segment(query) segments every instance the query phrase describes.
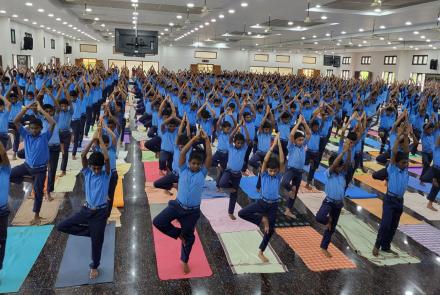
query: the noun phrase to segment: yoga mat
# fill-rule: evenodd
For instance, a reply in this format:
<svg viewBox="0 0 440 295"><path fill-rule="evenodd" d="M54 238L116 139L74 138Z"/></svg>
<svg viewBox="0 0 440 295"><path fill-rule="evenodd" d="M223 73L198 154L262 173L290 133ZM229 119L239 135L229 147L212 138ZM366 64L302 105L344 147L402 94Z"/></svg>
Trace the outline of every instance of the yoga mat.
<svg viewBox="0 0 440 295"><path fill-rule="evenodd" d="M240 187L247 196L252 199L260 199L260 192L257 191L256 186L258 181L258 177L256 176L251 176L249 177L242 177L240 183Z"/></svg>
<svg viewBox="0 0 440 295"><path fill-rule="evenodd" d="M117 185L116 186L115 190L113 203L113 207L119 208L123 208L124 206L124 196L123 183L123 179L122 177L118 177Z"/></svg>
<svg viewBox="0 0 440 295"><path fill-rule="evenodd" d="M147 132L143 131L141 131L133 130L132 132L132 136L136 141L147 140L148 138Z"/></svg>
<svg viewBox="0 0 440 295"><path fill-rule="evenodd" d="M316 215L320 208L324 199L325 199L325 194L326 193L323 192L319 193L308 193L298 194L298 197L303 203L312 213L314 215Z"/></svg>
<svg viewBox="0 0 440 295"><path fill-rule="evenodd" d="M162 177L163 176L159 174L159 163L157 162L143 162L144 166L145 178L146 182L153 182Z"/></svg>
<svg viewBox="0 0 440 295"><path fill-rule="evenodd" d="M119 150L117 156L117 160L121 160L125 161L126 158L128 154L128 151ZM121 162L120 164L122 164Z"/></svg>
<svg viewBox="0 0 440 295"><path fill-rule="evenodd" d="M124 138L124 143L130 144L129 143L131 142L130 137L130 135L126 133L125 135L124 133L124 137L123 140Z"/></svg>
<svg viewBox="0 0 440 295"><path fill-rule="evenodd" d="M52 225L47 225L43 226L34 226L12 227L8 227L8 234L5 252L5 257L3 265L3 269L0 273L0 293L18 292L21 286L31 269L37 259L51 232L53 227Z"/></svg>
<svg viewBox="0 0 440 295"><path fill-rule="evenodd" d="M240 205L236 204L234 214L238 218L235 220L231 220L228 215L227 210L229 202L229 198L218 198L216 199L202 200L201 206L200 208L205 217L208 219L213 229L216 233L237 232L252 230L258 230L258 227L255 225L238 217L238 212L241 208Z"/></svg>
<svg viewBox="0 0 440 295"><path fill-rule="evenodd" d="M307 220L306 216L303 215L298 213L293 210L295 215L296 215L296 218L292 218L285 216L284 212L285 208L279 204L278 209L275 225L276 228L293 227L299 227L306 226L310 224Z"/></svg>
<svg viewBox="0 0 440 295"><path fill-rule="evenodd" d="M156 257L158 276L161 280L168 280L185 279L207 277L211 276L212 272L204 251L197 231L194 232L195 236L195 240L192 249L188 263L191 270L190 274L183 274L180 257L181 249L181 239L174 239L165 235L153 226L153 234Z"/></svg>
<svg viewBox="0 0 440 295"><path fill-rule="evenodd" d="M75 186L76 180L77 174L78 176L79 171L71 170L73 171L66 171L66 175L62 177L56 177L54 185L54 193L61 193L72 192Z"/></svg>
<svg viewBox="0 0 440 295"><path fill-rule="evenodd" d="M410 173L413 173L418 175L419 177L422 173L423 168L421 167L409 167L408 169Z"/></svg>
<svg viewBox="0 0 440 295"><path fill-rule="evenodd" d="M120 163L116 165L116 167L118 174L119 177L123 177L131 168L131 163Z"/></svg>
<svg viewBox="0 0 440 295"><path fill-rule="evenodd" d="M316 272L343 269L353 269L357 266L350 260L338 249L331 243L328 248L328 251L332 254L332 258L329 258L324 255L320 248L322 237L318 232L311 227L307 226L302 227L277 229L275 233L279 234L294 251L295 253L299 255L308 268L312 271Z"/></svg>
<svg viewBox="0 0 440 295"><path fill-rule="evenodd" d="M411 161L416 162L422 164L422 157L418 154L412 155L411 152L409 157Z"/></svg>
<svg viewBox="0 0 440 295"><path fill-rule="evenodd" d="M148 200L149 204L166 204L171 200L172 200L176 199L177 193L176 189L172 188L174 189L171 190L172 194L171 196L162 189L155 188L152 183L146 183L145 190Z"/></svg>
<svg viewBox="0 0 440 295"><path fill-rule="evenodd" d="M368 186L384 194L388 191L387 190L386 182L384 181L373 179L372 175L368 174L363 174L365 175L354 175L354 179L355 179Z"/></svg>
<svg viewBox="0 0 440 295"><path fill-rule="evenodd" d="M49 224L54 221L58 213L59 208L64 199L64 193L56 193L51 195L54 199L50 202L45 199L44 198L40 212L41 221L41 225ZM11 224L17 226L22 226L31 225L31 221L33 220L34 216L33 208L34 200L32 199L25 198L22 203L15 216Z"/></svg>
<svg viewBox="0 0 440 295"><path fill-rule="evenodd" d="M379 256L376 257L371 254L377 237L377 232L369 225L365 223L347 211L343 210L342 211L338 222L337 229L345 238L352 249L359 255L367 259L371 262L379 266L416 263L420 263L420 260L401 250L392 243L391 248L399 254L398 258L392 254L389 254L382 251L379 252Z"/></svg>
<svg viewBox="0 0 440 295"><path fill-rule="evenodd" d="M225 252L229 264L234 274L255 273L279 273L286 272L287 268L282 263L272 248L269 244L264 253L265 256L269 259L269 263L262 263L260 259L258 258L259 246L263 238L261 233L256 230L251 231L247 231L227 233L220 233L218 236Z"/></svg>
<svg viewBox="0 0 440 295"><path fill-rule="evenodd" d="M371 138L367 137L366 137L364 142L368 145L375 148L380 149L381 145L381 143Z"/></svg>
<svg viewBox="0 0 440 295"><path fill-rule="evenodd" d="M381 154L380 153L380 152L376 150L374 151L368 151L368 152L371 156L376 157Z"/></svg>
<svg viewBox="0 0 440 295"><path fill-rule="evenodd" d="M120 222L121 213L118 208L114 207L112 207L111 213L108 219L108 222L113 222L115 223L115 227L121 227L121 220Z"/></svg>
<svg viewBox="0 0 440 295"><path fill-rule="evenodd" d="M433 184L429 183L420 184L420 180L414 177L411 176L409 177L408 186L416 190L421 191L428 194L430 191L432 187L432 185Z"/></svg>
<svg viewBox="0 0 440 295"><path fill-rule="evenodd" d="M368 132L369 135L373 136L378 137L379 134L378 131L372 130L370 129Z"/></svg>
<svg viewBox="0 0 440 295"><path fill-rule="evenodd" d="M162 211L169 205L165 203L157 203L151 204L151 203L149 204L150 210L150 216L152 221L161 211Z"/></svg>
<svg viewBox="0 0 440 295"><path fill-rule="evenodd" d="M143 150L142 153L142 162L151 162L156 161L157 163L158 159L155 154L156 153L154 153L150 151Z"/></svg>
<svg viewBox="0 0 440 295"><path fill-rule="evenodd" d="M356 204L360 206L367 211L374 215L380 219L382 218L382 210L383 204L382 200L378 199L379 198L376 198L372 199L353 199L352 201ZM399 224L420 224L424 222L411 216L404 212L403 212L401 216Z"/></svg>
<svg viewBox="0 0 440 295"><path fill-rule="evenodd" d="M112 282L114 278L115 235L115 227L114 222L106 225L104 241L102 249L101 263L98 269L99 271L99 276L94 280L89 280L89 265L91 261L91 239L88 237L69 235L55 284L56 288L95 284Z"/></svg>
<svg viewBox="0 0 440 295"><path fill-rule="evenodd" d="M364 152L369 152L380 151L376 148L365 145L364 146Z"/></svg>
<svg viewBox="0 0 440 295"><path fill-rule="evenodd" d="M212 180L205 180L205 182L202 193L202 199L206 199L219 198L229 197L229 195L223 192L219 191L218 190L216 186L216 182ZM209 177L205 178L208 179L208 178Z"/></svg>
<svg viewBox="0 0 440 295"><path fill-rule="evenodd" d="M419 214L428 220L434 221L439 220L440 220L440 212L435 212L431 210L426 207L428 202L428 201L425 196L423 196L417 193L412 193L406 192L404 196L404 206Z"/></svg>
<svg viewBox="0 0 440 295"><path fill-rule="evenodd" d="M385 166L374 161L365 161L363 164L366 168L370 169L375 172L380 170L384 168Z"/></svg>
<svg viewBox="0 0 440 295"><path fill-rule="evenodd" d="M421 224L419 225L405 225L399 226L399 230L415 241L436 254L440 256L440 230L428 224Z"/></svg>

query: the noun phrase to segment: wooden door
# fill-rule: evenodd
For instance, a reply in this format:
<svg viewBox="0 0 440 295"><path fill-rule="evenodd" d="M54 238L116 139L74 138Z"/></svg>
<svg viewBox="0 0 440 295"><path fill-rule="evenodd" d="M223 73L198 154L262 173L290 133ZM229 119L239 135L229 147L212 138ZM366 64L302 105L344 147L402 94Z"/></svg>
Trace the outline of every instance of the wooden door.
<svg viewBox="0 0 440 295"><path fill-rule="evenodd" d="M103 60L97 60L96 65L96 66L103 67L104 67Z"/></svg>
<svg viewBox="0 0 440 295"><path fill-rule="evenodd" d="M219 65L214 65L213 68L213 73L216 75L220 75L221 73L221 66Z"/></svg>
<svg viewBox="0 0 440 295"><path fill-rule="evenodd" d="M80 67L80 65L81 67L83 63L83 59L79 58L81 59L75 59L75 65Z"/></svg>
<svg viewBox="0 0 440 295"><path fill-rule="evenodd" d="M320 76L320 70L314 70L313 73L312 77L313 76L315 78Z"/></svg>
<svg viewBox="0 0 440 295"><path fill-rule="evenodd" d="M190 67L191 74L192 73L196 74L198 71L198 65L196 64L191 64Z"/></svg>
<svg viewBox="0 0 440 295"><path fill-rule="evenodd" d="M304 73L303 69L298 69L298 74L299 76L303 76L304 74Z"/></svg>

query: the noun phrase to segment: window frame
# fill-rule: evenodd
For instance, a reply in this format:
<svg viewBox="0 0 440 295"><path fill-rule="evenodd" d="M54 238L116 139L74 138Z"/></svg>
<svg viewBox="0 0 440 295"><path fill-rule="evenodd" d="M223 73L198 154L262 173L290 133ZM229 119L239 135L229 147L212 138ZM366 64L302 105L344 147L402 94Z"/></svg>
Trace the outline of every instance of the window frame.
<svg viewBox="0 0 440 295"><path fill-rule="evenodd" d="M361 59L361 65L371 65L371 56L362 56Z"/></svg>
<svg viewBox="0 0 440 295"><path fill-rule="evenodd" d="M427 65L428 63L428 55L413 55L412 61L412 65Z"/></svg>

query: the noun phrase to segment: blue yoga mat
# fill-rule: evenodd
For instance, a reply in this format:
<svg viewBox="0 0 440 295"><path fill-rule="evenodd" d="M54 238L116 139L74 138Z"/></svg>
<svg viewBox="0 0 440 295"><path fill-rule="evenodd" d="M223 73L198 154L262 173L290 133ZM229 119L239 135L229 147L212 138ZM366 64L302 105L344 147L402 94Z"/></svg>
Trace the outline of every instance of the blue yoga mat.
<svg viewBox="0 0 440 295"><path fill-rule="evenodd" d="M207 180L204 185L201 198L204 199L210 199L215 198L228 197L228 195L226 193L217 191L216 182L211 180Z"/></svg>
<svg viewBox="0 0 440 295"><path fill-rule="evenodd" d="M53 225L46 225L44 226L34 226L12 227L8 227L8 233L5 257L2 271L0 273L0 293L18 292L21 286L34 264L47 240L52 230Z"/></svg>
<svg viewBox="0 0 440 295"><path fill-rule="evenodd" d="M368 145L375 148L380 149L381 145L381 143L371 138L367 137L366 137L364 142Z"/></svg>
<svg viewBox="0 0 440 295"><path fill-rule="evenodd" d="M432 187L432 184L428 183L425 183L425 185L420 185L420 180L414 177L409 176L411 177L409 177L408 186L409 186L414 189L421 191L425 193L429 193Z"/></svg>
<svg viewBox="0 0 440 295"><path fill-rule="evenodd" d="M256 187L258 180L258 176L250 176L248 177L242 177L240 183L240 188L246 193L248 197L255 200L256 199L260 199L260 191L259 193L256 189Z"/></svg>
<svg viewBox="0 0 440 295"><path fill-rule="evenodd" d="M91 261L91 239L88 237L69 235L67 243L56 280L55 287L58 288L74 286L112 282L114 277L114 266L115 244L115 223L111 223L106 225L104 242L102 249L101 264L98 269L100 274L96 280L89 280L89 265Z"/></svg>

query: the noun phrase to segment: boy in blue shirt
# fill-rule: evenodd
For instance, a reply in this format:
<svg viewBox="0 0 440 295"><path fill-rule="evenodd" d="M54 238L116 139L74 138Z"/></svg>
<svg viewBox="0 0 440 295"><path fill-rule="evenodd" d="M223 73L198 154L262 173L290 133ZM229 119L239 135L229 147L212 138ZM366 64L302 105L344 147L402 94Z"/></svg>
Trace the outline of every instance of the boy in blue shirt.
<svg viewBox="0 0 440 295"><path fill-rule="evenodd" d="M10 180L11 168L9 160L7 155L6 150L2 143L0 141L0 188L1 186L0 195L0 270L2 269L6 246L7 234L8 219L10 211L9 212L8 203L9 194Z"/></svg>
<svg viewBox="0 0 440 295"><path fill-rule="evenodd" d="M102 127L98 126L98 130L94 133L92 141L87 145L81 155L82 165L83 168L81 172L84 178L84 189L86 197L86 202L80 211L58 224L57 229L62 232L74 235L89 237L91 238L92 256L92 262L90 265L90 271L89 276L92 280L97 278L99 274L98 269L100 264L102 247L104 240L105 229L107 221L108 211L108 200L107 200L111 169L108 152L102 138ZM87 160L87 155L92 145L97 140L102 152L93 152Z"/></svg>
<svg viewBox="0 0 440 295"><path fill-rule="evenodd" d="M319 131L320 124L317 120L313 120L310 125L311 133L310 137L308 141L305 162L305 164L310 166L309 172L307 178L307 183L305 187L310 190L312 189L311 184L314 178L315 171L319 168L319 153L320 139L321 139Z"/></svg>
<svg viewBox="0 0 440 295"><path fill-rule="evenodd" d="M180 119L174 116L172 116L163 121L160 127L162 132L161 141L161 145L159 157L159 167L161 175L166 175L168 171L172 171L172 167L174 147L175 142L178 135L178 131L176 128L179 123L180 125Z"/></svg>
<svg viewBox="0 0 440 295"><path fill-rule="evenodd" d="M13 156L12 160L16 160L17 156L17 152L19 147L20 141L20 134L16 128L15 124L13 122L18 113L22 110L23 105L22 94L21 90L17 92L13 92L11 91L7 96L6 94L6 98L11 104L9 115L8 124L8 128L13 130L14 132L14 139L12 147L13 151Z"/></svg>
<svg viewBox="0 0 440 295"><path fill-rule="evenodd" d="M8 134L9 118L11 107L11 103L4 97L0 95L0 142L4 145L2 146L7 147L8 142L9 138ZM12 86L5 95L7 96L12 88Z"/></svg>
<svg viewBox="0 0 440 295"><path fill-rule="evenodd" d="M189 258L195 239L194 231L198 220L200 216L200 210L201 196L206 177L208 170L211 166L212 157L211 144L209 138L202 130L198 135L194 137L185 145L181 151L179 161L179 172L178 191L176 199L169 201L168 206L153 219L153 223L156 228L163 233L175 239L179 238L182 242L181 253L181 260L184 274L188 274L190 270L188 263ZM203 163L203 155L192 152L189 158L188 165L186 155L193 145L200 140L204 140L205 144L205 159ZM172 224L172 220L177 220L180 224L180 228L176 227Z"/></svg>
<svg viewBox="0 0 440 295"><path fill-rule="evenodd" d="M271 145L272 136L272 132L274 120L273 119L273 115L270 110L270 107L267 105L265 114L261 121L260 125L257 132L257 148L253 155L249 161L249 165L258 171L261 162L263 161L266 154L269 150Z"/></svg>
<svg viewBox="0 0 440 295"><path fill-rule="evenodd" d="M383 209L381 221L375 245L372 252L374 256L379 256L379 250L396 255L398 255L395 251L391 250L391 243L400 221L400 217L403 212L403 200L404 194L407 188L409 178L408 169L409 141L408 134L409 127L405 122L404 126L399 127L397 139L394 143L390 163L386 169L387 173L387 192L383 200ZM403 146L403 151L398 151L401 142Z"/></svg>
<svg viewBox="0 0 440 295"><path fill-rule="evenodd" d="M228 211L229 217L233 220L235 220L234 212L235 206L237 199L239 186L242 175L241 171L244 163L244 160L248 145L250 141L250 137L243 119L242 119L230 136L229 142L228 153L228 160L226 169L222 175L220 179L218 184L220 188L230 193L230 197ZM239 132L240 127L244 127L246 137Z"/></svg>
<svg viewBox="0 0 440 295"><path fill-rule="evenodd" d="M83 96L83 94L80 87L77 85L74 90L68 91L66 96L68 100L70 100L73 106L73 112L71 120L71 126L73 133L73 142L72 159L76 161L76 155L78 147L80 143L81 127L81 107Z"/></svg>
<svg viewBox="0 0 440 295"><path fill-rule="evenodd" d="M47 177L47 188L46 195L48 200L50 201L52 200L51 193L53 192L55 179L58 163L60 151L60 140L58 124L55 124L52 134L48 142L49 150L49 159ZM58 120L57 115L55 115L54 106L48 104L43 105L43 109L56 121ZM47 132L50 127L48 120L43 120L43 128L42 133Z"/></svg>
<svg viewBox="0 0 440 295"><path fill-rule="evenodd" d="M440 135L436 134L435 142L435 146L433 148L433 161L430 173L425 173L422 179L426 182L429 181L425 179L428 177L432 179L432 187L429 194L427 198L428 200L427 208L433 211L439 211L433 205L440 190Z"/></svg>
<svg viewBox="0 0 440 295"><path fill-rule="evenodd" d="M336 228L340 213L343 207L343 199L344 199L346 183L345 176L349 166L349 161L344 162L343 157L346 155L349 160L351 157L351 151L352 145L350 141L346 141L343 150L339 155L333 154L329 159L329 168L325 173L327 177L327 181L325 184L325 189L326 197L316 215L316 221L326 226L320 246L326 257L332 257L331 253L327 250L331 240L331 238Z"/></svg>
<svg viewBox="0 0 440 295"><path fill-rule="evenodd" d="M304 117L301 114L298 118L297 122L290 134L288 149L288 161L287 170L282 179L281 184L282 190L286 190L286 194L288 197L288 203L284 213L287 216L291 218L296 218L292 211L302 179L303 170L305 163L306 154L305 147L312 134ZM305 134L298 131L300 125L304 126Z"/></svg>
<svg viewBox="0 0 440 295"><path fill-rule="evenodd" d="M56 124L52 117L43 110L38 102L34 102L34 103L25 107L17 116L13 122L23 138L25 147L25 162L22 164L15 167L11 170L11 176L10 178L12 183L21 183L24 176L33 176L33 188L35 193L35 197L33 211L35 213L34 218L31 224L35 225L39 225L41 221L39 214L42 205L44 185L47 169L47 164L49 160L49 142ZM49 125L46 132L42 132L43 124L40 119L34 118L31 120L29 130L26 130L21 124L21 120L24 114L33 106L36 105L36 111L42 114L47 121Z"/></svg>
<svg viewBox="0 0 440 295"><path fill-rule="evenodd" d="M270 149L264 159L261 170L261 182L260 199L257 201L250 204L238 212L239 217L257 225L258 226L263 225L263 230L264 236L262 242L260 243L258 256L264 264L265 263L269 262L268 258L263 254L275 229L275 225L278 208L278 204L280 200L279 189L282 176L284 172L284 159L283 150L281 146L280 136L278 133ZM275 146L278 146L279 152L278 158L271 157Z"/></svg>
<svg viewBox="0 0 440 295"><path fill-rule="evenodd" d="M62 156L61 166L60 168L61 172L59 176L62 177L66 174L67 164L68 162L69 150L71 139L71 133L70 128L71 124L71 120L73 113L73 107L69 98L68 97L65 99L61 99L59 102L55 101L57 109L57 125L59 132L60 141L60 145Z"/></svg>

